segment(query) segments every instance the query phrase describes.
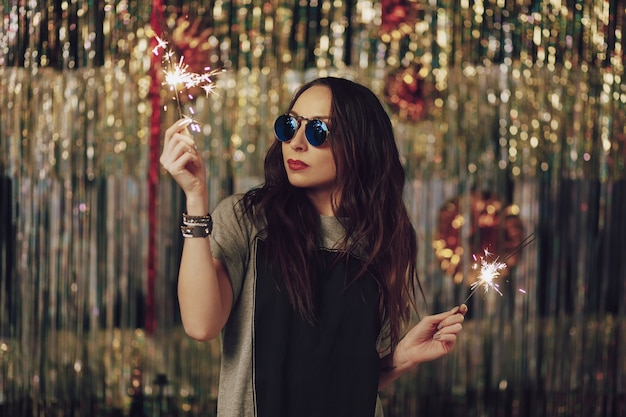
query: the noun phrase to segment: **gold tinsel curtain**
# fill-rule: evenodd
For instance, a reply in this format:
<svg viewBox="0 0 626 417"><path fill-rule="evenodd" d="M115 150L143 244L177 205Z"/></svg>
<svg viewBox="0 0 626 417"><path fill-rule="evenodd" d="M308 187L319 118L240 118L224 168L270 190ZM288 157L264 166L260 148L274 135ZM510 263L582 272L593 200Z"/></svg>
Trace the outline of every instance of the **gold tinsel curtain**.
<svg viewBox="0 0 626 417"><path fill-rule="evenodd" d="M443 310L466 299L472 279L472 257L487 247L500 252L532 232L537 239L509 261L511 266L501 278L502 297L494 292L472 296L465 333L453 354L404 378L383 394L388 416L431 415L617 416L626 415L625 312L626 282L626 88L623 80L626 6L619 0L447 0L190 1L75 0L30 2L4 0L0 34L0 410L2 415L204 415L214 408L220 347L192 342L181 333L175 292L180 242L176 227L184 202L178 188L161 172L156 159L162 127L178 118L169 89L162 85L162 68L151 52L157 33L194 69L208 66L227 70L215 78L215 93L184 98L181 106L202 124L196 138L209 165L210 203L262 182L263 153L272 139L271 123L300 83L318 75L341 75L371 86L385 102L392 117L409 179L407 202L421 237L420 270L426 293L423 314Z"/></svg>

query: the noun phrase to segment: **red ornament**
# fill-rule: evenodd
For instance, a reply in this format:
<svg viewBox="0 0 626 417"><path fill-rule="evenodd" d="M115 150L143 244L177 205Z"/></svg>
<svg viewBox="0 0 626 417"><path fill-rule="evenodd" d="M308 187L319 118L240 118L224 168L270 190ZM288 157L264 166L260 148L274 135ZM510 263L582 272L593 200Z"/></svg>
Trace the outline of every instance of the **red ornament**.
<svg viewBox="0 0 626 417"><path fill-rule="evenodd" d="M383 0L381 4L382 5L381 24L381 31L385 34L398 34L398 35L411 33L414 29L416 24L421 20L420 11L424 8L415 1L403 0Z"/></svg>
<svg viewBox="0 0 626 417"><path fill-rule="evenodd" d="M463 214L463 205L468 203L463 198L457 197L449 200L440 208L439 215L438 232L434 244L436 255L443 271L455 278L455 282L459 283L463 281L463 265L462 260L469 255L482 255L486 249L490 253L500 256L507 254L507 266L511 267L517 264L520 251L515 251L522 243L524 231L516 206L506 206L488 191L473 191L470 196L470 219L466 219ZM469 220L468 238L470 254L464 253L462 231ZM502 275L508 274L509 267L502 271Z"/></svg>
<svg viewBox="0 0 626 417"><path fill-rule="evenodd" d="M421 64L416 64L406 68L401 68L391 71L387 76L385 81L384 96L387 103L392 110L399 116L401 120L417 122L423 119L426 114L425 97L425 80L420 74Z"/></svg>

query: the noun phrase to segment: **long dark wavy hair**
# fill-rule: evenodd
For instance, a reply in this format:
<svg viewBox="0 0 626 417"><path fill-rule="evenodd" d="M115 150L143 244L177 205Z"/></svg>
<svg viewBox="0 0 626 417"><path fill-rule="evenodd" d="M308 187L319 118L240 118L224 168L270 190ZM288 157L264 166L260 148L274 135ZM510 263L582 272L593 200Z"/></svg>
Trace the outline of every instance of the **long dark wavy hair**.
<svg viewBox="0 0 626 417"><path fill-rule="evenodd" d="M313 86L324 86L330 89L332 97L328 138L337 169L336 190L339 200L333 212L345 228L346 233L339 252L345 258L350 253L365 253L365 258L360 273L347 279L346 285L352 285L369 272L375 277L380 291L380 318L389 322L389 341L392 348L397 344L415 306L416 285L421 289L416 270L417 246L416 233L407 212L403 196L406 175L400 160L390 119L376 95L366 87L346 79L328 77L314 80L301 87L292 99L289 111L304 91ZM319 215L303 189L291 186L284 167L281 142L277 141L269 148L265 161L265 181L263 185L246 193L244 200L245 211L251 216L262 215L265 219L270 264L282 272L282 282L295 308L309 321L315 322L313 270L318 259L316 254L320 238L320 222L314 221Z"/></svg>

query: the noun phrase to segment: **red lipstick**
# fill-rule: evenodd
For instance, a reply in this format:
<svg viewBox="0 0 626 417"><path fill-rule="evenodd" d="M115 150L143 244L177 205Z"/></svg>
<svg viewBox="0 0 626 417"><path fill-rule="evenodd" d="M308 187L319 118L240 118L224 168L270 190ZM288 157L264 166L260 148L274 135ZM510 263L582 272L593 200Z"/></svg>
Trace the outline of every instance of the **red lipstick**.
<svg viewBox="0 0 626 417"><path fill-rule="evenodd" d="M289 169L297 171L302 170L308 167L309 166L305 163L299 160L288 159L287 163L289 168Z"/></svg>

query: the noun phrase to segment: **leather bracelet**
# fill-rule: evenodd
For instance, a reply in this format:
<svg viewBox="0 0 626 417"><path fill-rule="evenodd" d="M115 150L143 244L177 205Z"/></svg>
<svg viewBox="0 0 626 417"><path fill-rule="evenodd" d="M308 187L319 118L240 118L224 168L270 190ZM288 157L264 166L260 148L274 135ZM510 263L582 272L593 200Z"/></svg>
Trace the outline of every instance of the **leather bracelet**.
<svg viewBox="0 0 626 417"><path fill-rule="evenodd" d="M212 218L210 214L203 216L191 216L183 212L182 221L181 232L183 236L187 238L198 237L206 237L210 235L212 231L213 227L213 223Z"/></svg>
<svg viewBox="0 0 626 417"><path fill-rule="evenodd" d="M182 236L186 238L205 238L209 236L211 232L210 228L206 226L190 226L182 225L181 230Z"/></svg>

